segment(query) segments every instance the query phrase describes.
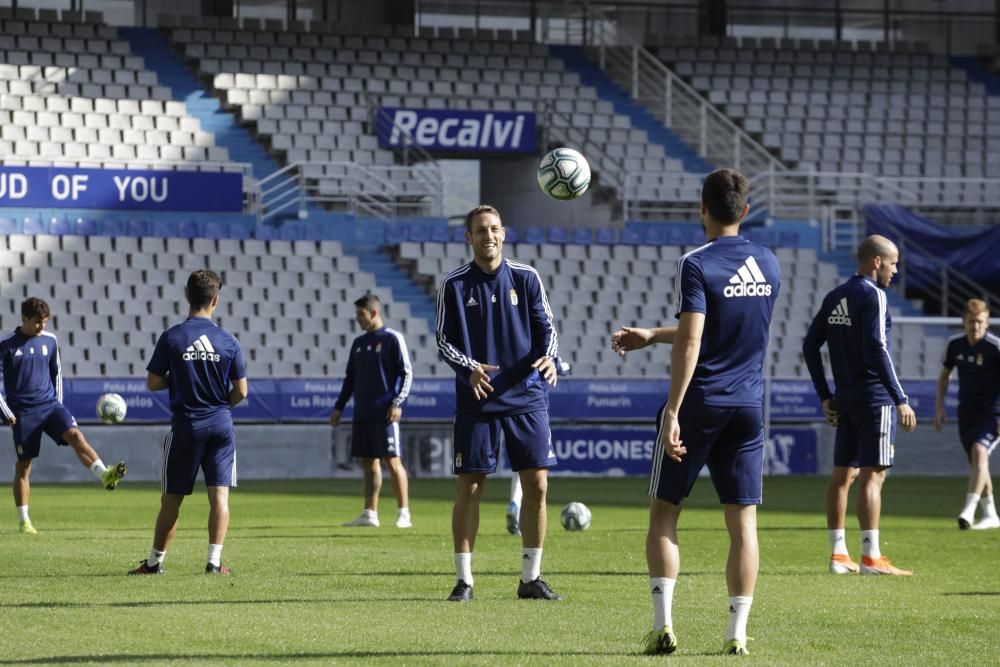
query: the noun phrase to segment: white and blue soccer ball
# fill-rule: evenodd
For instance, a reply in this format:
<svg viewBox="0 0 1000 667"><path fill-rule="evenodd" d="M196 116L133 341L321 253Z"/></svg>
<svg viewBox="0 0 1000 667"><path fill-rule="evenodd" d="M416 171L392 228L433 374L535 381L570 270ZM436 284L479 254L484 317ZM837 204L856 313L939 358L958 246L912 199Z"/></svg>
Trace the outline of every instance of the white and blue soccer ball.
<svg viewBox="0 0 1000 667"><path fill-rule="evenodd" d="M591 513L588 507L580 502L574 501L566 505L561 511L560 518L563 527L569 531L580 531L587 530L591 523Z"/></svg>
<svg viewBox="0 0 1000 667"><path fill-rule="evenodd" d="M591 171L588 163L582 154L571 148L560 147L551 151L542 158L537 171L537 177L539 185L543 192L552 198L563 201L575 199L585 193L589 186L591 178Z"/></svg>
<svg viewBox="0 0 1000 667"><path fill-rule="evenodd" d="M117 424L123 421L127 413L127 405L122 396L114 393L108 393L99 397L96 407L97 416L104 424Z"/></svg>

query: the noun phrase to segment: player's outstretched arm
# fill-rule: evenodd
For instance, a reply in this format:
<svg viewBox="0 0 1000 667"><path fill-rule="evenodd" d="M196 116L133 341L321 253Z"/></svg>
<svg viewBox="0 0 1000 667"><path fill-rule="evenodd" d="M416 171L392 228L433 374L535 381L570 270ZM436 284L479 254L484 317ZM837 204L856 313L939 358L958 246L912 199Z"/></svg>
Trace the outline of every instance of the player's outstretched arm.
<svg viewBox="0 0 1000 667"><path fill-rule="evenodd" d="M935 408L935 429L940 432L946 420L945 397L950 380L952 369L945 366L941 371L937 382Z"/></svg>
<svg viewBox="0 0 1000 667"><path fill-rule="evenodd" d="M611 349L623 357L627 352L640 349L654 343L673 344L677 330L676 326L648 328L623 326L611 336Z"/></svg>

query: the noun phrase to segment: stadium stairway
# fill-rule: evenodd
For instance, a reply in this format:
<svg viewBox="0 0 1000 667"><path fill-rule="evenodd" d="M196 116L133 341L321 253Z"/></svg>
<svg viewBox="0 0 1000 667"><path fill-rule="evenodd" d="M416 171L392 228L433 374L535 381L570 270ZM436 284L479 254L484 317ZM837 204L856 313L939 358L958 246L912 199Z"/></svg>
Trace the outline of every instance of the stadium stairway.
<svg viewBox="0 0 1000 667"><path fill-rule="evenodd" d="M377 286L391 289L394 300L409 304L411 315L426 319L430 332L435 330L435 301L421 288L381 250L379 245L367 245L344 246L344 251L357 257L360 270L373 273Z"/></svg>
<svg viewBox="0 0 1000 667"><path fill-rule="evenodd" d="M175 99L185 102L190 113L199 119L203 130L214 134L217 145L227 148L232 162L250 163L254 178L258 180L279 170L282 166L274 161L256 141L239 125L232 114L223 110L219 102L201 84L195 74L188 69L177 55L172 51L159 31L147 28L118 28L119 34L128 41L134 53L144 58L146 67L155 72L161 84L169 87Z"/></svg>
<svg viewBox="0 0 1000 667"><path fill-rule="evenodd" d="M1000 79L998 79L997 74L984 65L977 58L971 57L953 57L950 59L952 66L965 71L970 80L982 84L987 94L991 96L996 96L1000 95Z"/></svg>
<svg viewBox="0 0 1000 667"><path fill-rule="evenodd" d="M582 84L595 88L600 98L612 102L616 112L628 116L635 128L647 131L650 140L663 146L668 156L682 160L685 171L696 174L705 174L711 172L714 168L673 132L667 128L642 105L633 99L616 83L601 70L590 62L582 48L573 46L550 45L549 50L551 55L562 60L569 71L578 72Z"/></svg>

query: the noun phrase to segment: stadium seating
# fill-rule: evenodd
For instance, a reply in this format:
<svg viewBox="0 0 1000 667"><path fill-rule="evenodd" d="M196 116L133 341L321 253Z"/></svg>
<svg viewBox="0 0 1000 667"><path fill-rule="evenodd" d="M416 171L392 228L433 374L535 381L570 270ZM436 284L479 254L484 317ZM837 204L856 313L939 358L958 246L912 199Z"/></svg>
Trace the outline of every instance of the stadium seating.
<svg viewBox="0 0 1000 667"><path fill-rule="evenodd" d="M737 48L733 43L723 48L660 47L656 54L711 101L792 166L827 172L866 172L877 176L980 178L995 172L1000 160L1000 98L987 95L982 84L973 81L945 57L925 53L836 50L833 43L791 45L768 40ZM984 198L986 183L969 182L919 187L921 200L974 203Z"/></svg>
<svg viewBox="0 0 1000 667"><path fill-rule="evenodd" d="M584 130L599 150L588 154L595 172L609 175L609 182L623 182L625 173L642 171L676 175L676 185L657 195L670 200L689 200L699 184L699 176L685 173L681 161L666 155L663 146L650 141L646 132L632 126L629 117L616 113L610 102L599 99L595 88L581 85L578 73L568 72L561 60L550 56L545 45L512 41L478 41L472 38L435 38L320 32L279 32L255 29L244 21L244 29L173 29L170 37L225 102L246 122L254 124L259 138L284 162L353 162L370 167L376 175L395 162L391 152L378 146L370 120L373 106L542 112L550 107L575 128ZM318 170L312 173L332 193L345 188L343 180ZM556 140L565 129L555 122L547 129ZM403 182L399 187L421 189L421 184Z"/></svg>
<svg viewBox="0 0 1000 667"><path fill-rule="evenodd" d="M73 165L82 163L109 166L176 168L179 162L197 168L240 171L232 162L225 148L215 145L214 135L201 129L199 120L189 114L184 103L173 100L170 89L158 83L156 74L145 67L143 59L132 54L129 44L119 38L114 27L91 22L58 21L43 11L43 20L35 19L34 10L19 11L16 18L0 18L0 156L6 165Z"/></svg>
<svg viewBox="0 0 1000 667"><path fill-rule="evenodd" d="M250 372L258 377L269 376L329 377L343 375L349 343L358 332L352 304L358 293L369 291L384 299L388 324L404 332L411 348L415 373L426 376L437 373L436 352L426 319L411 316L407 304L393 301L390 291L376 287L373 276L359 269L357 259L344 253L339 242L134 237L23 235L0 236L0 311L5 329L17 325L20 301L31 295L48 300L53 313L51 328L64 344L63 360L68 373L81 376L142 376L157 335L186 315L182 283L189 271L209 265L220 266L225 288L216 320L241 339Z"/></svg>

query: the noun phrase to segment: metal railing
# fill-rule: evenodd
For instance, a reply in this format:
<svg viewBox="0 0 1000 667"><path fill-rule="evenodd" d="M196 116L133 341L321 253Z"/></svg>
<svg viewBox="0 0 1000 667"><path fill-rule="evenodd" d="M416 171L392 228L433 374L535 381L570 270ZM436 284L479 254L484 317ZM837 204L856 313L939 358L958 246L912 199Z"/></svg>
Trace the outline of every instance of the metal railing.
<svg viewBox="0 0 1000 667"><path fill-rule="evenodd" d="M550 43L564 43L587 47L597 64L668 128L673 131L707 161L720 166L731 166L751 175L769 170L783 170L787 167L758 142L717 109L706 99L645 48L640 40L619 23L611 13L584 0L576 3L575 15L569 7L557 31L550 30L543 32L543 40Z"/></svg>
<svg viewBox="0 0 1000 667"><path fill-rule="evenodd" d="M440 173L427 169L426 165L396 166L363 165L352 162L295 162L259 181L259 196L258 221L266 222L282 215L294 215L301 219L308 218L312 206L317 204L321 208L389 221L406 214L440 216L442 203Z"/></svg>

